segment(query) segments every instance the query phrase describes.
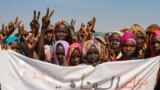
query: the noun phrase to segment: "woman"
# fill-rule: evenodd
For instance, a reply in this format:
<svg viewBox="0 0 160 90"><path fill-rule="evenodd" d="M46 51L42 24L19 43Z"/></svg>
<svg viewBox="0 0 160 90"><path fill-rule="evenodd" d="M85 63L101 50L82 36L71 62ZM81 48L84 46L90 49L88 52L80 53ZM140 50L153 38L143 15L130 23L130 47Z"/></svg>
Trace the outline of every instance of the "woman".
<svg viewBox="0 0 160 90"><path fill-rule="evenodd" d="M131 60L136 58L135 55L136 48L137 44L137 40L135 36L132 32L125 32L123 36L122 36L120 40L120 44L122 55L120 59L117 59L117 61L120 61Z"/></svg>
<svg viewBox="0 0 160 90"><path fill-rule="evenodd" d="M101 59L102 52L101 54L101 46L99 42L97 40L93 39L94 40L89 40L84 43L83 47L82 51L83 49L83 55L85 58L85 60L87 64L95 66L101 63L103 61L99 60Z"/></svg>
<svg viewBox="0 0 160 90"><path fill-rule="evenodd" d="M139 25L137 24L133 24L133 26L131 26L130 30L134 33L137 39L137 50L136 51L138 52L136 56L139 58L145 58L145 54L147 50L147 38L146 33L143 28Z"/></svg>
<svg viewBox="0 0 160 90"><path fill-rule="evenodd" d="M157 30L156 30L151 34L150 39L150 43L151 53L151 57L155 57L160 55L160 33L159 29ZM159 90L160 88L160 68L157 75L157 82L155 88L155 90Z"/></svg>
<svg viewBox="0 0 160 90"><path fill-rule="evenodd" d="M54 47L53 54L54 52L54 56L53 63L59 65L63 66L67 66L66 58L69 46L68 42L61 40L60 40L56 42Z"/></svg>
<svg viewBox="0 0 160 90"><path fill-rule="evenodd" d="M121 51L120 50L120 39L123 33L119 31L115 32L114 32L108 37L109 43L110 53L109 51L110 55L109 55L112 61L116 61L115 60L120 58L122 55ZM113 53L110 52L113 50Z"/></svg>
<svg viewBox="0 0 160 90"><path fill-rule="evenodd" d="M75 66L83 63L82 56L82 46L78 43L74 43L72 44L71 44L68 50L67 57L67 61L69 66Z"/></svg>
<svg viewBox="0 0 160 90"><path fill-rule="evenodd" d="M75 42L74 31L75 30L70 30L70 25L65 21L60 21L55 24L55 28L53 34L53 41L54 43L59 40L63 40L68 42L69 44L73 44L71 43Z"/></svg>
<svg viewBox="0 0 160 90"><path fill-rule="evenodd" d="M156 30L151 34L150 41L151 55L151 57L159 56L160 54L160 31L158 30Z"/></svg>

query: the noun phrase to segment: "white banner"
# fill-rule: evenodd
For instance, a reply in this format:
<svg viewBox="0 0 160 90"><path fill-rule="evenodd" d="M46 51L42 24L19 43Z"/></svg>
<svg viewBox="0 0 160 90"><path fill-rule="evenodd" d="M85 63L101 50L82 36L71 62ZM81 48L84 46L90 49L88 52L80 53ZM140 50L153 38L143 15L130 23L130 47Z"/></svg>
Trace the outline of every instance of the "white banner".
<svg viewBox="0 0 160 90"><path fill-rule="evenodd" d="M99 66L93 67L90 65L82 65L70 67L64 67L51 64L32 59L26 57L18 54L12 51L0 51L0 78L1 90L153 90L154 86L155 86L156 78L159 67L160 57L151 58L147 59L135 60L126 61L114 62L110 62L98 65Z"/></svg>

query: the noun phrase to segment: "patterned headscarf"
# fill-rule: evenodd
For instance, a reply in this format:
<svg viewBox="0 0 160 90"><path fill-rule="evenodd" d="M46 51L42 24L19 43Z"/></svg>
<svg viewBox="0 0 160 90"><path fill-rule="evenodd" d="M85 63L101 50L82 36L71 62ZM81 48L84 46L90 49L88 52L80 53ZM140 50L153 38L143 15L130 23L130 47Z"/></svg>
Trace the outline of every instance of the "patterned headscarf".
<svg viewBox="0 0 160 90"><path fill-rule="evenodd" d="M8 37L5 41L5 44L10 44L14 42L15 41L19 42L17 43L20 44L20 41L18 37L14 36L12 36Z"/></svg>
<svg viewBox="0 0 160 90"><path fill-rule="evenodd" d="M133 26L131 26L130 30L135 34L138 32L142 33L144 37L146 37L146 33L144 29L138 24L133 24Z"/></svg>
<svg viewBox="0 0 160 90"><path fill-rule="evenodd" d="M53 49L54 58L53 63L59 65L59 63L56 57L56 53L57 45L60 44L63 46L65 54L65 58L64 58L66 61L67 52L68 54L69 43L65 41L61 40L60 40L56 42Z"/></svg>
<svg viewBox="0 0 160 90"><path fill-rule="evenodd" d="M81 61L82 59L82 45L79 43L74 43L70 45L68 50L67 57L67 61L69 65L71 64L70 61L71 56L74 50L77 49L79 50L81 57Z"/></svg>
<svg viewBox="0 0 160 90"><path fill-rule="evenodd" d="M97 40L93 39L94 40L89 40L84 43L82 51L83 52L83 56L87 56L86 55L91 46L93 45L97 48L100 55L101 55L101 45Z"/></svg>
<svg viewBox="0 0 160 90"><path fill-rule="evenodd" d="M158 30L156 30L151 34L150 39L150 44L151 46L151 41L153 36L156 35L159 39L160 37L160 31ZM151 51L151 57L152 57L156 56L152 48L151 47L150 45Z"/></svg>
<svg viewBox="0 0 160 90"><path fill-rule="evenodd" d="M53 32L53 42L55 43L57 41L55 37L55 33L56 29L60 28L60 25L64 25L67 30L69 31L69 35L68 39L70 42L68 43L72 43L76 41L74 30L70 30L70 26L69 23L65 22L67 21L61 20L63 21L58 21L55 25L55 30ZM54 45L54 44L53 43L53 45Z"/></svg>
<svg viewBox="0 0 160 90"><path fill-rule="evenodd" d="M113 34L119 34L121 39L122 35L123 37L123 32L119 31L115 31L115 32L110 33L108 37L109 41L111 39Z"/></svg>
<svg viewBox="0 0 160 90"><path fill-rule="evenodd" d="M128 31L123 34L123 35L120 39L120 46L124 46L122 45L128 40L134 41L136 44L137 39L133 33L132 32L128 32Z"/></svg>

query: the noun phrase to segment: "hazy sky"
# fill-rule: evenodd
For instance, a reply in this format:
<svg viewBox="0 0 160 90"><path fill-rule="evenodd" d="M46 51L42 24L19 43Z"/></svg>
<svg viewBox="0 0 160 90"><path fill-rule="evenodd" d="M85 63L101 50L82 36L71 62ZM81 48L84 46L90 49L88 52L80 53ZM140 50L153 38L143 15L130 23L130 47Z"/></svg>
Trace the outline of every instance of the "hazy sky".
<svg viewBox="0 0 160 90"><path fill-rule="evenodd" d="M160 24L160 0L1 0L0 7L0 21L1 25L2 23L6 24L11 21L15 19L16 15L17 16L21 19L24 24L26 29L30 30L29 24L33 17L33 10L36 10L41 12L41 17L45 15L48 6L49 8L55 10L54 14L51 19L51 21L53 24L59 20L65 20L69 22L72 18L76 20L76 30L79 29L80 25L83 21L86 25L87 21L91 20L93 16L95 16L97 20L95 28L96 31L105 32L115 31L124 28L129 28L132 24L137 23L141 25L145 30L149 24ZM41 20L40 18L40 22L41 24Z"/></svg>

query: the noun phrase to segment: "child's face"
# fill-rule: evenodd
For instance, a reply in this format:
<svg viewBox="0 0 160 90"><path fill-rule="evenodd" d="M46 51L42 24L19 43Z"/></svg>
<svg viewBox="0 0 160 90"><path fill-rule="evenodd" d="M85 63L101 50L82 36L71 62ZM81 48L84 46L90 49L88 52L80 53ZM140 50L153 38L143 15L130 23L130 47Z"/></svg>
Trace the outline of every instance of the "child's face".
<svg viewBox="0 0 160 90"><path fill-rule="evenodd" d="M77 65L81 63L81 55L78 49L75 49L72 53L70 59L71 66L72 65L74 66Z"/></svg>
<svg viewBox="0 0 160 90"><path fill-rule="evenodd" d="M129 56L133 56L136 50L136 43L132 41L128 40L122 45L122 46L121 50L123 55Z"/></svg>
<svg viewBox="0 0 160 90"><path fill-rule="evenodd" d="M60 26L57 30L56 28L55 35L56 40L66 40L69 34L68 29L67 31L67 27L66 29L64 25L60 25Z"/></svg>
<svg viewBox="0 0 160 90"><path fill-rule="evenodd" d="M100 57L100 55L98 49L94 46L96 45L92 45L88 51L86 56L86 60L91 64L96 63L99 61Z"/></svg>

